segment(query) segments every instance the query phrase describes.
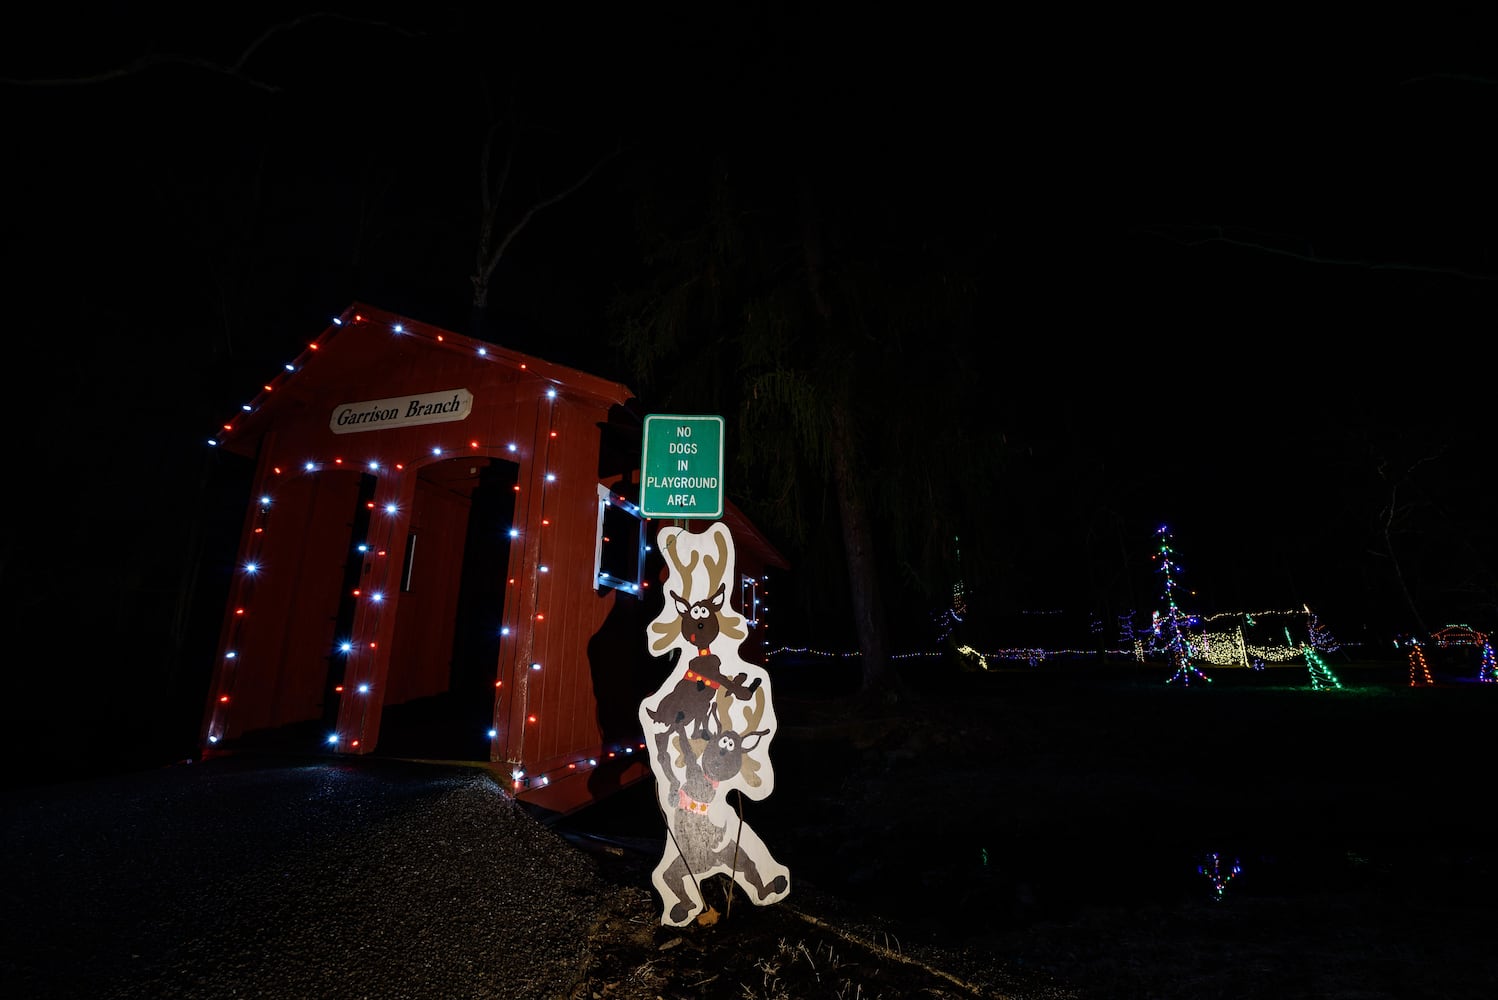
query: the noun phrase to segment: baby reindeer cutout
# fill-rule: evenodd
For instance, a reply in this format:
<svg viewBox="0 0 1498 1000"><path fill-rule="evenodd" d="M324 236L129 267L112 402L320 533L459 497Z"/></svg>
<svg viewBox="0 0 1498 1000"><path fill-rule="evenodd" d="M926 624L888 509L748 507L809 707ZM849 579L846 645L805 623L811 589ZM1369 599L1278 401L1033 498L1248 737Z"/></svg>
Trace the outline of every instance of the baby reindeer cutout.
<svg viewBox="0 0 1498 1000"><path fill-rule="evenodd" d="M663 528L656 539L670 566L666 589L669 599L650 628L650 650L664 655L677 648L681 654L662 686L639 705L641 725L654 750L651 757L659 804L669 829L663 857L652 879L664 902L662 923L682 927L704 911L703 880L720 874L732 877L758 906L778 902L789 893L789 871L772 857L761 839L728 802L728 792L737 790L742 798L763 799L774 789L768 748L776 727L768 674L739 657L737 643L746 637L742 619L726 604L727 582L732 580L732 539L726 526L716 522L703 534L674 527ZM731 647L721 644L723 638L736 640Z"/></svg>

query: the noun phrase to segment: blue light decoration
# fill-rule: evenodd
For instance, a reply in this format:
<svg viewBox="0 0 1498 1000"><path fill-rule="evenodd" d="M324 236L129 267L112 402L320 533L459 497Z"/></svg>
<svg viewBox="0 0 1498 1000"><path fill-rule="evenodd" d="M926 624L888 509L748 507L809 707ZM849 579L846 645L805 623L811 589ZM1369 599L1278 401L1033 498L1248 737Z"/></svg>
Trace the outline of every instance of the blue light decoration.
<svg viewBox="0 0 1498 1000"><path fill-rule="evenodd" d="M1185 629L1188 620L1179 607L1175 597L1176 582L1174 572L1178 567L1174 560L1169 527L1163 526L1156 531L1160 539L1160 547L1154 558L1160 562L1159 571L1163 574L1166 611L1163 617L1158 611L1153 613L1153 649L1164 651L1169 661L1175 668L1167 683L1179 680L1187 687L1193 678L1209 682L1211 678L1190 663L1190 649Z"/></svg>
<svg viewBox="0 0 1498 1000"><path fill-rule="evenodd" d="M1440 648L1476 648L1479 652L1479 665L1477 678L1479 682L1489 683L1498 680L1498 666L1495 666L1494 654L1487 635L1483 632L1464 624L1450 624L1432 633L1431 640Z"/></svg>
<svg viewBox="0 0 1498 1000"><path fill-rule="evenodd" d="M1321 653L1333 652L1340 648L1340 644L1332 635L1330 631L1308 607L1304 605L1308 620L1309 641L1311 647Z"/></svg>
<svg viewBox="0 0 1498 1000"><path fill-rule="evenodd" d="M1214 901L1222 901L1227 885L1242 872L1241 862L1235 859L1229 867L1224 868L1221 857L1216 851L1208 854L1204 862L1198 866L1198 872L1208 878L1212 885L1214 894Z"/></svg>
<svg viewBox="0 0 1498 1000"><path fill-rule="evenodd" d="M357 542L357 550L371 562L371 579L380 583L372 592L357 587L351 594L357 601L351 637L339 637L335 649L344 656L344 681L333 688L339 698L354 694L367 696L372 689L367 674L387 615L392 575L399 570L385 559L400 529L402 483L410 479L406 464L389 456L366 455L345 457L323 455L303 459L299 471L306 476L350 466L358 466L377 478L381 496L367 505L371 511L381 510L389 517L372 528L382 538ZM261 554L274 500L273 490L257 494L249 549L233 594L233 623L223 658L227 666L219 674L215 710L203 737L208 744L217 745L225 739L227 713L232 709L236 674L242 668L237 648L242 630L253 626L254 579L276 569L264 565ZM646 745L642 742L600 747L574 761L558 764L551 769L558 776L610 760L631 756ZM550 722L529 709L529 697L533 674L522 676L520 692L510 695L522 699L525 720L518 755L522 757L526 738L536 739L536 729ZM552 412L544 449L534 456L543 490L558 479L552 471L553 448L560 446ZM367 707L355 732L329 732L321 737L322 745L334 752L361 752ZM445 436L453 425L433 425L429 430L436 438L419 449L435 457L461 452L462 444ZM513 788L517 791L551 784L551 774L528 774L511 759ZM516 442L469 441L469 450L503 450L521 461L526 451ZM280 381L302 374L308 354L284 366ZM391 324L393 335L426 337L440 344L444 337L406 330L401 324ZM334 328L368 321L358 313L333 318ZM549 404L559 398L556 385L543 385L539 397ZM476 353L492 361L504 361L503 357L480 347ZM530 569L539 577L550 575L543 560ZM275 483L287 470L272 466L268 482ZM537 613L532 629L544 628L545 613ZM503 637L515 634L507 623L498 630ZM323 345L315 340L306 347L314 355ZM239 407L245 413L255 412L258 406L247 403ZM498 738L498 729L485 727L489 740ZM219 447L221 436L208 439L209 447ZM263 387L266 394L283 383L279 381ZM512 528L509 536L517 539L521 532ZM224 424L224 433L232 432L233 424ZM538 548L538 561L547 554ZM541 524L551 524L548 513Z"/></svg>

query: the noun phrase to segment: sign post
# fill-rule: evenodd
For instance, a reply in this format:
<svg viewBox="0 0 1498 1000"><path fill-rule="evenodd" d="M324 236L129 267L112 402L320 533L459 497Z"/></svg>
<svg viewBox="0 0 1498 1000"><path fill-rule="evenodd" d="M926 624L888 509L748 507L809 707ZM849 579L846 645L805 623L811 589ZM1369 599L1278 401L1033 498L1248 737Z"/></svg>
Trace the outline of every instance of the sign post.
<svg viewBox="0 0 1498 1000"><path fill-rule="evenodd" d="M645 417L641 469L640 508L646 517L717 519L723 516L723 417L715 415L650 414Z"/></svg>

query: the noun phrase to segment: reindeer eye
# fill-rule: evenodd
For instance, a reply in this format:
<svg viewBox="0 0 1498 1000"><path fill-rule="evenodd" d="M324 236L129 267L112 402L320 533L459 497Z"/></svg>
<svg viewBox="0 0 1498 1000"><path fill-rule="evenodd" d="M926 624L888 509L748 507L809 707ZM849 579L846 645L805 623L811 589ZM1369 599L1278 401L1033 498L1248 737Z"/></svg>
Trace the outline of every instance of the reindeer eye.
<svg viewBox="0 0 1498 1000"><path fill-rule="evenodd" d="M708 608L701 606L694 606L691 610L691 617L699 620L707 618L710 613Z"/></svg>
<svg viewBox="0 0 1498 1000"><path fill-rule="evenodd" d="M733 738L728 736L725 736L720 738L718 742L721 749L731 752L734 749L735 745Z"/></svg>

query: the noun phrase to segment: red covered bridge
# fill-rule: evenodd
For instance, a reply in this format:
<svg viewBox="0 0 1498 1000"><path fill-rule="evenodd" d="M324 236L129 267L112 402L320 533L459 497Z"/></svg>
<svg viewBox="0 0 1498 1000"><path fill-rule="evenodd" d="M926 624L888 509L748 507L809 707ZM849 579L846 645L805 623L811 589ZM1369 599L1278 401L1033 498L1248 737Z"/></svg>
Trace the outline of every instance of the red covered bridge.
<svg viewBox="0 0 1498 1000"><path fill-rule="evenodd" d="M651 774L640 755L639 704L670 668L647 651L647 626L660 609L663 565L649 545L658 527L637 509L642 419L624 385L356 303L224 426L219 445L255 461L254 478L202 728L204 755L258 748L483 762L503 773L520 800L563 814ZM733 534L739 578L732 601L752 626L740 655L762 663L766 637L757 602L770 568L787 568L783 557L727 502L722 520ZM688 529L706 530L710 521L685 521Z"/></svg>

